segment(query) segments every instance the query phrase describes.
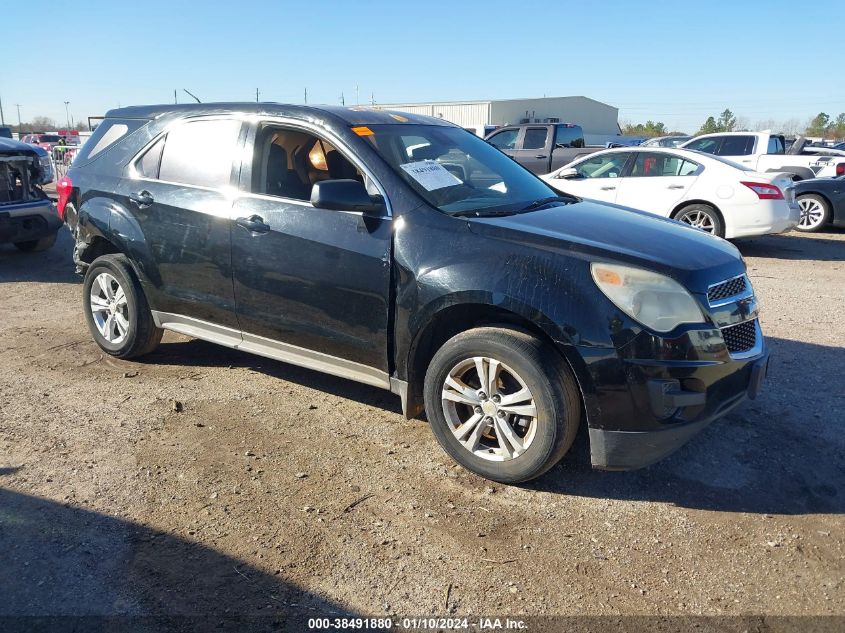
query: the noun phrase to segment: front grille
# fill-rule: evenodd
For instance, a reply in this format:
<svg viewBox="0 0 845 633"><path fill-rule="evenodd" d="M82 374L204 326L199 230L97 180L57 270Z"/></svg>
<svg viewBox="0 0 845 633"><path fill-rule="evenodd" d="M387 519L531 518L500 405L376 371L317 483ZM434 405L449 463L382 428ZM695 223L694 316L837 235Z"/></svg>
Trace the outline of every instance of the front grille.
<svg viewBox="0 0 845 633"><path fill-rule="evenodd" d="M728 351L733 354L745 352L753 348L756 344L756 320L751 320L735 325L727 327L721 330Z"/></svg>
<svg viewBox="0 0 845 633"><path fill-rule="evenodd" d="M746 290L747 284L745 276L743 275L715 285L709 288L707 295L708 300L711 304L716 301L737 295Z"/></svg>

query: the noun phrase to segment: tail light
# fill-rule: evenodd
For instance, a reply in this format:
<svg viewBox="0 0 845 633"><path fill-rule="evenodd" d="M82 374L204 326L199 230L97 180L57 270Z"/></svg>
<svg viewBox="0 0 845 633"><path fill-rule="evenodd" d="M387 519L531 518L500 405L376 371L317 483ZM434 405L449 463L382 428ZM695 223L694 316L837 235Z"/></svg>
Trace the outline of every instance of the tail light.
<svg viewBox="0 0 845 633"><path fill-rule="evenodd" d="M57 205L57 211L60 218L64 221L65 217L65 209L70 197L73 188L71 180L69 177L65 176L58 180L56 184L56 189L58 198Z"/></svg>
<svg viewBox="0 0 845 633"><path fill-rule="evenodd" d="M845 163L841 162L837 164L836 169L836 175L839 176L845 175Z"/></svg>
<svg viewBox="0 0 845 633"><path fill-rule="evenodd" d="M780 200L784 199L783 193L777 186L770 184L743 181L741 183L756 193L759 199L764 200Z"/></svg>

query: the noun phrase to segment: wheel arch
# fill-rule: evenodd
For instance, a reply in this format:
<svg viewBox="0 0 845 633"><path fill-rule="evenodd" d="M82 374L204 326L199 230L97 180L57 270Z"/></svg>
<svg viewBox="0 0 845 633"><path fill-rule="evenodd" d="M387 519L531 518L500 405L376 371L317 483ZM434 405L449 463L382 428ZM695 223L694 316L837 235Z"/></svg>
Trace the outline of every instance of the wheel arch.
<svg viewBox="0 0 845 633"><path fill-rule="evenodd" d="M406 359L407 387L405 413L407 418L418 417L423 411L423 384L426 371L433 356L444 343L457 334L478 327L504 327L524 332L536 337L552 348L564 361L572 373L579 391L583 416L581 421L586 421L587 417L584 411L584 395L583 380L589 379L583 361L579 362L577 352L566 353L558 341L561 337L541 326L534 320L512 309L486 303L472 302L446 305L435 311L412 339Z"/></svg>
<svg viewBox="0 0 845 633"><path fill-rule="evenodd" d="M692 199L680 202L672 211L669 216L671 219L675 219L683 209L696 204L704 205L712 208L717 213L724 229L726 236L728 232L728 227L725 219L725 215L719 207L711 201L702 199Z"/></svg>

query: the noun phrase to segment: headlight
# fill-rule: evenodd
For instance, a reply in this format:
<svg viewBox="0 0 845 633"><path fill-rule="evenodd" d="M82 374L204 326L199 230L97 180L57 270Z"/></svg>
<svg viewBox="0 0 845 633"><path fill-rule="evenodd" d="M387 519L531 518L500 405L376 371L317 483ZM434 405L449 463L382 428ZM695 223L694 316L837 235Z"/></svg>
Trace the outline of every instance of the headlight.
<svg viewBox="0 0 845 633"><path fill-rule="evenodd" d="M50 182L54 179L54 175L52 162L49 156L41 156L39 159L39 164L41 176L40 182L37 184L46 184Z"/></svg>
<svg viewBox="0 0 845 633"><path fill-rule="evenodd" d="M650 329L660 332L669 332L682 323L704 323L704 317L697 302L684 287L669 277L642 269L624 266L599 263L591 263L592 277L599 288L615 305L628 315Z"/></svg>

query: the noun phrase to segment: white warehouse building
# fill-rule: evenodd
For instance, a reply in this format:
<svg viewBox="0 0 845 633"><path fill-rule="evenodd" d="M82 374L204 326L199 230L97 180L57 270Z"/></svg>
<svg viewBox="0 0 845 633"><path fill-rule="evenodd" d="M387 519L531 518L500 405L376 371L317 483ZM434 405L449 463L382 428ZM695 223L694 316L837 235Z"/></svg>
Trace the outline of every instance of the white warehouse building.
<svg viewBox="0 0 845 633"><path fill-rule="evenodd" d="M379 104L377 108L402 111L441 118L464 127L487 125L499 126L523 123L571 123L580 125L586 135L597 136L616 136L621 133L618 123L618 108L583 96L572 96L568 97L548 97L528 99L516 99L446 102Z"/></svg>

